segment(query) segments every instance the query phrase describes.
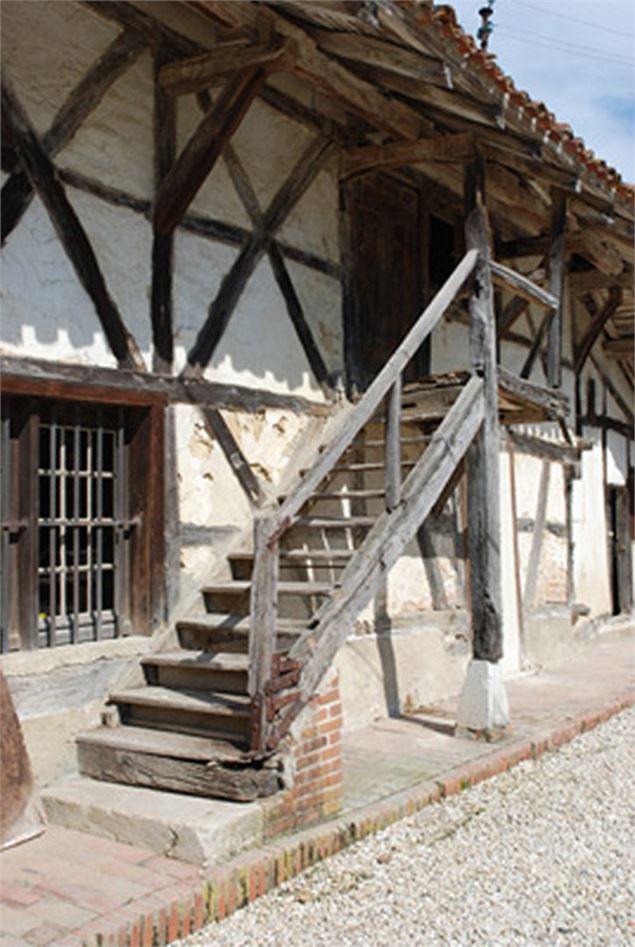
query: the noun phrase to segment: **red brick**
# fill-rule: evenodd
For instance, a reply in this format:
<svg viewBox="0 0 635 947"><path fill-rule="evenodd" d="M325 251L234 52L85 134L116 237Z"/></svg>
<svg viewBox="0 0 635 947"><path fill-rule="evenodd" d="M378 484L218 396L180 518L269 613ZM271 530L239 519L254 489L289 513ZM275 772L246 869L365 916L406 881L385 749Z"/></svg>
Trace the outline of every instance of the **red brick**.
<svg viewBox="0 0 635 947"><path fill-rule="evenodd" d="M322 706L332 703L340 701L339 689L333 689L319 697L319 704Z"/></svg>
<svg viewBox="0 0 635 947"><path fill-rule="evenodd" d="M138 922L134 922L131 927L130 931L129 940L129 947L141 947L141 935L140 926Z"/></svg>
<svg viewBox="0 0 635 947"><path fill-rule="evenodd" d="M340 717L341 719L342 713L342 705L340 701L329 708L329 717Z"/></svg>
<svg viewBox="0 0 635 947"><path fill-rule="evenodd" d="M168 926L168 943L170 943L174 940L176 940L179 935L179 911L177 902L173 902L171 905Z"/></svg>
<svg viewBox="0 0 635 947"><path fill-rule="evenodd" d="M205 918L205 908L204 899L202 893L197 893L194 897L194 908L193 929L198 930L203 926Z"/></svg>
<svg viewBox="0 0 635 947"><path fill-rule="evenodd" d="M152 914L144 914L142 921L142 937L141 939L142 947L152 947L153 942L154 926Z"/></svg>

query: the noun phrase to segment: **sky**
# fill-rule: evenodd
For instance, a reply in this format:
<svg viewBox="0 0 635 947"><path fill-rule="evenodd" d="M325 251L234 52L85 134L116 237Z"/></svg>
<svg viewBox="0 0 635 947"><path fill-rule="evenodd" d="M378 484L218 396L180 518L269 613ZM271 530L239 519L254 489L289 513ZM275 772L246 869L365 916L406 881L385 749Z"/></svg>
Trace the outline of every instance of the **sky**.
<svg viewBox="0 0 635 947"><path fill-rule="evenodd" d="M567 122L596 154L618 170L626 181L635 183L635 0L511 0L494 0L494 26L488 50L496 54L498 64L514 81L516 86L547 105L559 121ZM462 27L474 36L481 22L478 12L486 0L453 0L452 4Z"/></svg>

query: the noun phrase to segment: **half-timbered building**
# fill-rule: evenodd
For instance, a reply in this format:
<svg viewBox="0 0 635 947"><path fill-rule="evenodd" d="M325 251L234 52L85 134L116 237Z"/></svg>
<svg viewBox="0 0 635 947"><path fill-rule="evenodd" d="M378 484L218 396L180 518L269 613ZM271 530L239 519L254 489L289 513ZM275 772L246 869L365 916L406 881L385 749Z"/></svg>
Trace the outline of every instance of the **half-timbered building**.
<svg viewBox="0 0 635 947"><path fill-rule="evenodd" d="M463 730L487 734L508 725L503 676L562 657L605 619L632 611L633 419L633 191L542 105L520 90L458 26L451 8L422 1L130 2L5 2L2 20L2 662L40 786L76 769L92 777L237 800L293 791L294 772L283 761L319 721L319 699L339 691L345 729L462 692L457 719ZM306 810L311 819L337 810L337 760Z"/></svg>

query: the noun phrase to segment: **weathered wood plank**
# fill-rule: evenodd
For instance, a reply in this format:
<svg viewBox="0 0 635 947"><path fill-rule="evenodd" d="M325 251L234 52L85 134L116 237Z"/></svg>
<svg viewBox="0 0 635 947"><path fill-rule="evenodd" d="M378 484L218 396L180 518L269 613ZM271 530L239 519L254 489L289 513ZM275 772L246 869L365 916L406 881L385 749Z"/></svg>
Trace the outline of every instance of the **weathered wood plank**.
<svg viewBox="0 0 635 947"><path fill-rule="evenodd" d="M547 258L548 289L550 294L557 300L557 307L551 318L548 328L547 366L547 377L550 387L560 387L562 374L562 346L563 324L565 254L566 249L567 199L563 191L551 188L551 199L550 242Z"/></svg>
<svg viewBox="0 0 635 947"><path fill-rule="evenodd" d="M277 599L277 586L279 567L278 543L268 541L272 530L272 519L270 515L254 518L254 561L252 577L250 606L249 667L248 692L252 699L251 750L262 751L266 746L266 717L267 711L266 686L272 675L272 662L275 649L278 606Z"/></svg>
<svg viewBox="0 0 635 947"><path fill-rule="evenodd" d="M219 410L212 408L201 408L202 414L208 431L218 442L232 470L249 501L258 505L264 503L265 495L258 479L254 474L246 458Z"/></svg>
<svg viewBox="0 0 635 947"><path fill-rule="evenodd" d="M144 362L133 338L126 328L115 304L109 293L90 242L26 114L7 78L2 76L2 107L11 125L22 165L49 214L51 221L77 276L92 302L112 351L121 366L132 368L145 368Z"/></svg>
<svg viewBox="0 0 635 947"><path fill-rule="evenodd" d="M267 71L259 66L244 71L229 81L210 110L204 117L170 171L163 180L156 196L154 222L156 230L163 234L170 234L177 225L191 202L214 166L225 145L231 138L265 81Z"/></svg>
<svg viewBox="0 0 635 947"><path fill-rule="evenodd" d="M389 71L448 89L452 89L452 76L449 68L440 61L378 38L351 33L322 31L317 36L318 47L324 52L350 62L381 67Z"/></svg>
<svg viewBox="0 0 635 947"><path fill-rule="evenodd" d="M70 94L58 112L50 128L43 137L41 142L44 152L51 158L69 143L84 120L99 103L109 88L136 60L146 45L145 38L127 31L115 39L97 60ZM27 174L16 170L4 184L0 199L2 210L1 238L3 243L14 229L31 201L33 190Z"/></svg>
<svg viewBox="0 0 635 947"><path fill-rule="evenodd" d="M523 608L529 608L534 605L543 535L546 521L546 517L551 465L549 461L545 460L542 467L532 541L523 594Z"/></svg>
<svg viewBox="0 0 635 947"><path fill-rule="evenodd" d="M549 245L549 240L547 236L537 236L539 237L518 238L514 240L506 241L496 241L496 254L499 259L515 259L527 257L543 257Z"/></svg>
<svg viewBox="0 0 635 947"><path fill-rule="evenodd" d="M182 59L164 64L159 75L159 83L168 94L175 95L196 92L209 86L219 79L241 70L246 70L258 66L267 66L269 72L278 69L289 68L293 59L293 44L289 41L277 40L268 45L258 44L249 46L239 45L234 42L222 44L207 52L189 59Z"/></svg>
<svg viewBox="0 0 635 947"><path fill-rule="evenodd" d="M581 453L585 445L579 442L576 446L558 442L517 431L510 427L507 431L507 437L518 451L546 461L555 462L565 465L575 465L579 463Z"/></svg>
<svg viewBox="0 0 635 947"><path fill-rule="evenodd" d="M341 643L349 633L351 623L362 607L372 599L388 571L394 564L434 506L444 487L475 436L483 420L483 381L473 376L434 435L422 457L404 482L401 503L393 513L384 512L376 521L357 554L344 571L340 579L340 586L329 601L316 612L311 626L291 649L289 657L304 663L301 679L301 701L306 702L312 695Z"/></svg>
<svg viewBox="0 0 635 947"><path fill-rule="evenodd" d="M613 316L622 303L623 291L620 287L614 287L609 290L608 297L604 305L593 317L590 323L576 347L574 358L574 370L577 375L581 372L592 350L608 320Z"/></svg>
<svg viewBox="0 0 635 947"><path fill-rule="evenodd" d="M537 358L541 353L541 349L543 342L549 323L551 313L547 313L543 318L537 332L534 334L529 351L520 372L520 378L524 379L528 379L532 371Z"/></svg>
<svg viewBox="0 0 635 947"><path fill-rule="evenodd" d="M388 393L386 403L385 450L385 497L386 509L390 512L398 506L401 496L401 418L402 396L402 377L400 373Z"/></svg>
<svg viewBox="0 0 635 947"><path fill-rule="evenodd" d="M485 171L483 158L479 155L472 164L467 166L464 183L466 210L465 237L466 247L479 252L474 289L470 297L470 354L474 371L483 376L483 423L479 435L471 446L468 455L468 550L470 565L472 652L475 659L497 662L502 657L502 614L499 445L496 328L493 300L492 278L495 266L490 259L489 231L485 200Z"/></svg>
<svg viewBox="0 0 635 947"><path fill-rule="evenodd" d="M374 415L389 389L442 317L448 306L474 269L478 255L477 250L470 250L465 256L423 312L402 343L370 385L363 398L351 413L347 414L340 428L333 436L329 445L313 468L307 473L298 487L282 504L277 516L277 528L290 521L316 489L324 477L370 418Z"/></svg>
<svg viewBox="0 0 635 947"><path fill-rule="evenodd" d="M519 296L514 296L502 311L497 322L497 333L499 338L503 338L514 323L527 309L530 304L527 299Z"/></svg>
<svg viewBox="0 0 635 947"><path fill-rule="evenodd" d="M231 143L227 143L223 153L224 162L243 206L255 227L262 227L263 213L258 198L243 164Z"/></svg>
<svg viewBox="0 0 635 947"><path fill-rule="evenodd" d="M632 358L635 354L635 337L631 335L623 338L607 339L602 343L602 351L605 356L609 358L623 358L628 357Z"/></svg>
<svg viewBox="0 0 635 947"><path fill-rule="evenodd" d="M161 235L155 230L153 234L152 267L151 317L153 340L153 370L157 372L171 371L173 358L172 293L173 265L173 234ZM162 90L158 81L161 65L168 54L165 49L157 49L154 59L154 102L153 123L154 145L154 176L155 192L174 164L176 153L176 111L174 103Z"/></svg>
<svg viewBox="0 0 635 947"><path fill-rule="evenodd" d="M0 370L3 392L46 397L95 400L101 393L104 400L125 404L151 404L161 400L165 402L209 405L216 408L260 413L265 407L319 416L329 415L333 407L297 396L281 394L269 391L206 381L204 378L184 379L132 370L68 364L36 359L0 356Z"/></svg>
<svg viewBox="0 0 635 947"><path fill-rule="evenodd" d="M552 293L546 291L518 272L496 261L491 261L492 281L498 285L511 290L516 294L526 299L531 303L550 309L557 309L558 301Z"/></svg>
<svg viewBox="0 0 635 947"><path fill-rule="evenodd" d="M429 161L457 163L474 153L474 139L469 133L420 139L414 142L398 142L377 146L366 146L344 149L341 153L340 176L346 179L365 173L384 169Z"/></svg>
<svg viewBox="0 0 635 947"><path fill-rule="evenodd" d="M306 319L298 296L289 274L283 257L275 243L271 242L268 248L268 253L274 276L286 303L287 311L310 366L319 385L328 393L332 390L329 381L329 372Z"/></svg>
<svg viewBox="0 0 635 947"><path fill-rule="evenodd" d="M524 378L517 376L501 366L498 371L498 383L501 391L530 406L540 408L550 418L566 417L570 410L569 398L563 392L539 385Z"/></svg>

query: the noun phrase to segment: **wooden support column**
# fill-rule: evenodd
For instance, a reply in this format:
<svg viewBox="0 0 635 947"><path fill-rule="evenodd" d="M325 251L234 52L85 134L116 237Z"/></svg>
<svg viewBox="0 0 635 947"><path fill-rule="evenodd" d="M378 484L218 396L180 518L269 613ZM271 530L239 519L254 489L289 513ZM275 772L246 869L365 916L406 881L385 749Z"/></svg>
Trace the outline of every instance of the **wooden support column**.
<svg viewBox="0 0 635 947"><path fill-rule="evenodd" d="M466 221L465 227L466 249L476 249L479 254L470 301L470 346L473 371L483 378L484 413L481 428L468 453L468 552L470 564L472 658L457 710L457 731L487 738L494 732L504 730L509 722L507 698L498 662L503 652L501 565L500 492L496 330L490 260L490 243L485 198L485 171L483 159L479 156L467 166L465 181Z"/></svg>
<svg viewBox="0 0 635 947"><path fill-rule="evenodd" d="M560 387L561 383L562 342L563 326L565 247L565 239L567 208L567 198L565 192L552 188L551 193L551 211L550 244L547 256L548 290L558 301L558 307L551 318L548 335L547 376L548 384L552 387Z"/></svg>

